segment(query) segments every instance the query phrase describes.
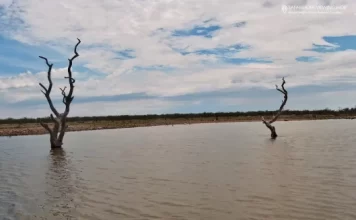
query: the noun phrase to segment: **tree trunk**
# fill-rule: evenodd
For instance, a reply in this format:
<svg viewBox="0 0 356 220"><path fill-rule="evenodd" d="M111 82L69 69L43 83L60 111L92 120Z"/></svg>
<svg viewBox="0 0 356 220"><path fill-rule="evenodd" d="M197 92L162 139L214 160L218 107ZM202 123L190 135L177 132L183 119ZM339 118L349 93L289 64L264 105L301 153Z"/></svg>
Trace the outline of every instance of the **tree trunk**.
<svg viewBox="0 0 356 220"><path fill-rule="evenodd" d="M54 148L61 148L63 144L61 139L60 138L59 136L58 138L58 132L56 133L52 131L51 133L50 131L50 142L52 150Z"/></svg>
<svg viewBox="0 0 356 220"><path fill-rule="evenodd" d="M274 126L272 126L271 130L270 128L271 132L271 137L272 139L276 139L278 135L277 136L276 130Z"/></svg>
<svg viewBox="0 0 356 220"><path fill-rule="evenodd" d="M53 149L62 148L62 145L55 142L51 141L51 148Z"/></svg>
<svg viewBox="0 0 356 220"><path fill-rule="evenodd" d="M275 127L271 125L271 124L266 121L263 121L263 122L266 126L271 132L271 137L272 139L276 139L278 135L277 135Z"/></svg>

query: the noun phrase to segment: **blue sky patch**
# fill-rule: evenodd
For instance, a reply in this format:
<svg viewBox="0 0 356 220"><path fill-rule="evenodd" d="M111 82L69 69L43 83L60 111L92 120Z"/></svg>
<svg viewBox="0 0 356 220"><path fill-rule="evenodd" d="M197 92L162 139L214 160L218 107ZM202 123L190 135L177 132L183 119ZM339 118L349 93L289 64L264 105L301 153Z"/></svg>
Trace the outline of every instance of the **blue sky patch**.
<svg viewBox="0 0 356 220"><path fill-rule="evenodd" d="M199 36L207 38L212 38L212 34L216 31L220 30L222 27L218 25L204 26L198 26L198 25L190 29L186 29L174 30L172 34L172 36L177 37L182 37L195 36Z"/></svg>
<svg viewBox="0 0 356 220"><path fill-rule="evenodd" d="M137 57L134 55L134 50L130 49L124 49L126 50L122 50L115 53L118 55L117 58L118 59L122 60L133 59Z"/></svg>
<svg viewBox="0 0 356 220"><path fill-rule="evenodd" d="M48 58L51 62L56 64L61 63L68 63L67 59L64 59L62 55L54 50L45 46L36 46L24 44L17 41L8 39L1 35L0 36L0 46L1 50L0 57L0 76L15 75L28 71L35 72L43 70L43 63L39 56L44 56Z"/></svg>
<svg viewBox="0 0 356 220"><path fill-rule="evenodd" d="M192 52L176 49L174 50L185 56L186 55L192 54L203 55L211 55L217 57L220 63L221 62L230 64L239 65L253 63L273 63L273 61L265 59L259 58L238 58L232 57L241 51L242 50L247 50L251 47L250 46L239 44L235 44L229 46L213 48L211 49L204 49L193 51ZM201 62L205 62L209 63L211 61L204 61L204 60Z"/></svg>
<svg viewBox="0 0 356 220"><path fill-rule="evenodd" d="M203 23L208 23L215 20L214 18L209 18L211 19L204 20Z"/></svg>
<svg viewBox="0 0 356 220"><path fill-rule="evenodd" d="M248 49L250 47L239 44L234 44L236 45L233 45L225 47L219 47L211 49L203 49L192 52L186 52L186 54L193 53L200 55L207 55L226 56L230 56L237 53L242 50L244 49Z"/></svg>
<svg viewBox="0 0 356 220"><path fill-rule="evenodd" d="M356 35L347 35L343 36L326 36L322 39L329 43L334 45L336 46L323 45L313 44L312 48L310 49L306 49L306 51L313 51L321 53L336 52L350 50L356 50Z"/></svg>
<svg viewBox="0 0 356 220"><path fill-rule="evenodd" d="M321 61L321 59L317 57L311 56L299 56L301 57L297 57L296 60L296 61L301 62L314 62Z"/></svg>
<svg viewBox="0 0 356 220"><path fill-rule="evenodd" d="M118 102L122 101L139 100L151 99L155 98L155 96L151 96L146 94L147 93L129 93L131 94L126 94L109 96L105 96L87 97L78 97L76 100L77 103L81 103L100 102Z"/></svg>
<svg viewBox="0 0 356 220"><path fill-rule="evenodd" d="M243 22L238 22L234 24L234 27L238 27L238 28L246 26L247 22L245 21L241 21Z"/></svg>
<svg viewBox="0 0 356 220"><path fill-rule="evenodd" d="M259 58L223 58L222 60L226 63L237 65L249 64L254 63L265 63L263 64L273 63L273 61L269 60L267 60Z"/></svg>
<svg viewBox="0 0 356 220"><path fill-rule="evenodd" d="M101 49L115 53L117 56L116 55L115 59L123 60L132 59L136 58L135 51L134 49L129 49L131 48L119 50L115 50L111 47L109 45L103 44L93 44L89 46L87 45L81 45L80 44L81 48L90 49Z"/></svg>
<svg viewBox="0 0 356 220"><path fill-rule="evenodd" d="M138 71L155 71L170 72L174 70L175 70L175 68L170 66L160 65L154 65L150 66L137 66L133 67L133 70Z"/></svg>
<svg viewBox="0 0 356 220"><path fill-rule="evenodd" d="M88 97L82 96L75 96L73 103L74 102L78 104L81 103L102 102L118 102L122 101L139 100L143 100L157 98L156 96L152 96L148 95L145 93L131 93L127 94L108 96L92 96ZM26 107L35 105L46 104L47 100L43 97L44 98L36 99L30 99L9 104L13 107ZM59 109L63 106L62 99L60 98L52 98L52 100L55 106ZM51 92L55 92L60 93L60 91L54 90Z"/></svg>

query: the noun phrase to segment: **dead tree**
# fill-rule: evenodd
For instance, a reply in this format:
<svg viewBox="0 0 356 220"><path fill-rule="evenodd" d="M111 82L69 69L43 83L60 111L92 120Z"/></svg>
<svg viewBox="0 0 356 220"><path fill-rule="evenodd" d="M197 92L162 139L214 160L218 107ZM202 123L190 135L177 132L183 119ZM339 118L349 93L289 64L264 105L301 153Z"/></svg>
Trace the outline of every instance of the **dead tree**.
<svg viewBox="0 0 356 220"><path fill-rule="evenodd" d="M51 128L48 124L40 122L41 126L48 131L50 136L50 140L51 148L61 148L63 144L63 139L66 131L68 127L66 123L67 117L69 113L70 109L70 105L74 98L73 93L75 80L72 75L72 69L73 60L79 56L77 49L78 46L81 42L79 38L77 43L74 48L74 54L75 54L72 58L68 59L69 63L68 68L68 76L64 79L68 79L69 85L69 91L67 95L66 91L66 87L60 89L63 97L62 101L65 106L64 113L59 113L54 106L52 101L50 95L53 85L51 77L51 73L53 65L48 62L48 59L42 56L38 56L42 59L44 59L48 68L47 76L49 84L48 89L41 83L38 84L42 87L41 93L42 92L46 98L52 113L50 117L54 124Z"/></svg>
<svg viewBox="0 0 356 220"><path fill-rule="evenodd" d="M276 115L269 121L266 121L263 116L262 118L262 122L266 125L266 127L270 129L271 133L271 138L274 139L277 137L276 128L271 124L276 121L281 114L283 110L283 109L286 104L288 98L288 94L287 90L285 90L284 86L286 82L285 81L283 76L283 81L281 86L281 90L276 84L276 89L284 95L284 100L282 100L282 103Z"/></svg>

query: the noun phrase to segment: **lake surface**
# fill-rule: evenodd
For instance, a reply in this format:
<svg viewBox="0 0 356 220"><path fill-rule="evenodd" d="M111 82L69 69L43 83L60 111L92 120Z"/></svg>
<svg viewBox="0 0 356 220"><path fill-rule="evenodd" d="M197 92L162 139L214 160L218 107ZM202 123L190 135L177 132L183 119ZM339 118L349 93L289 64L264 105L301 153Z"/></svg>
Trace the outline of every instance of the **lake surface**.
<svg viewBox="0 0 356 220"><path fill-rule="evenodd" d="M261 122L184 125L66 133L64 151L49 151L49 136L6 137L0 138L0 219L54 219L103 219L107 220L144 219L199 219L204 220L257 219L339 220L356 219L356 120L331 120L325 121L275 122L279 138L273 142L269 138L270 132Z"/></svg>

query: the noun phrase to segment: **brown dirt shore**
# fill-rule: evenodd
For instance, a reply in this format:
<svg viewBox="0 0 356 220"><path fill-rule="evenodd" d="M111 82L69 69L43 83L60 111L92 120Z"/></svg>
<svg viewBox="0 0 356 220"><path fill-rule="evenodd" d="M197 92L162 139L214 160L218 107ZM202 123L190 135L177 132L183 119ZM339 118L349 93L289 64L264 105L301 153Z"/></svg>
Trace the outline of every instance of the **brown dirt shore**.
<svg viewBox="0 0 356 220"><path fill-rule="evenodd" d="M155 119L139 120L135 119L127 120L99 121L93 121L71 122L68 123L69 127L67 132L80 131L97 130L110 129L129 128L138 127L161 126L169 126L181 124L213 123L236 122L244 122L261 121L261 116L240 116L238 117L219 117L217 121L215 117L198 117L194 118L160 119ZM20 123L16 124L0 124L0 136L15 136L36 135L47 134L46 130L37 123ZM353 119L356 117L350 116L339 116L327 115L313 116L309 115L297 116L281 116L278 121L289 121L312 120L341 119Z"/></svg>

